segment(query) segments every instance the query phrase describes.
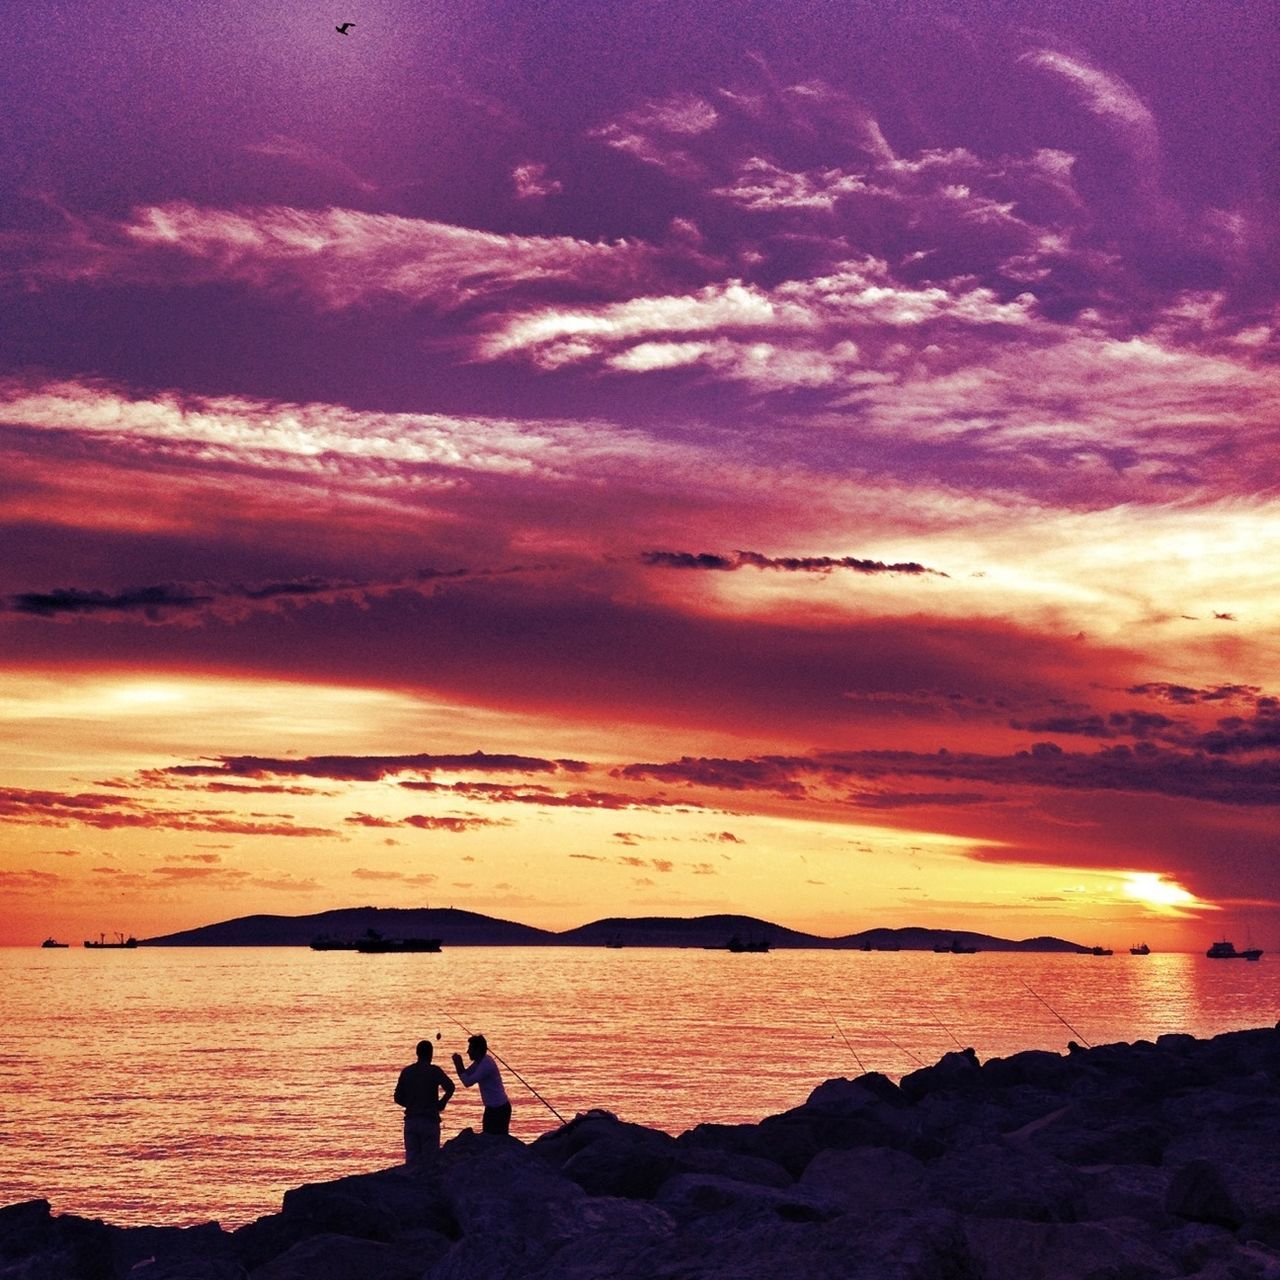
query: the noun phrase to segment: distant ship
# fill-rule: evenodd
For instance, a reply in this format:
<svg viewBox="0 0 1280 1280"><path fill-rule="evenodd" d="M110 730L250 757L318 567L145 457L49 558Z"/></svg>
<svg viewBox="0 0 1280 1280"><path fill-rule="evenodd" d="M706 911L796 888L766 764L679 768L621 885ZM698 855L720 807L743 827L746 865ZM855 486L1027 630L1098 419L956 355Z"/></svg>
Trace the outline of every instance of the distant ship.
<svg viewBox="0 0 1280 1280"><path fill-rule="evenodd" d="M71 944L56 941L53 937L49 937L42 942L41 947L45 949L68 948Z"/></svg>
<svg viewBox="0 0 1280 1280"><path fill-rule="evenodd" d="M1206 953L1208 958L1221 959L1242 959L1250 961L1258 961L1263 954L1263 950L1259 948L1250 948L1238 952L1231 941L1224 940L1213 943Z"/></svg>
<svg viewBox="0 0 1280 1280"><path fill-rule="evenodd" d="M1130 954L1136 956L1144 956L1150 954L1150 947L1144 942L1130 948Z"/></svg>
<svg viewBox="0 0 1280 1280"><path fill-rule="evenodd" d="M437 953L441 951L441 939L437 938L364 938L356 942L355 949L363 954L401 953L405 952L426 953Z"/></svg>
<svg viewBox="0 0 1280 1280"><path fill-rule="evenodd" d="M1094 956L1109 956L1113 955L1113 950L1099 946L1094 946L1089 948L1087 953Z"/></svg>
<svg viewBox="0 0 1280 1280"><path fill-rule="evenodd" d="M412 938L398 939L386 937L377 930L371 928L358 938L339 938L326 934L317 935L310 943L310 949L317 951L355 951L367 954L406 952L439 952L441 948L441 938Z"/></svg>
<svg viewBox="0 0 1280 1280"><path fill-rule="evenodd" d="M957 938L952 938L949 944L936 946L932 949L935 953L946 954L976 954L977 948L973 946L968 946L961 944Z"/></svg>
<svg viewBox="0 0 1280 1280"><path fill-rule="evenodd" d="M726 944L726 949L735 953L764 953L769 951L770 946L766 938L760 938L744 940L737 935L733 935Z"/></svg>
<svg viewBox="0 0 1280 1280"><path fill-rule="evenodd" d="M135 949L138 945L137 939L131 935L126 939L122 933L115 933L116 941L106 941L105 934L100 934L98 941L85 940L83 944L86 949Z"/></svg>

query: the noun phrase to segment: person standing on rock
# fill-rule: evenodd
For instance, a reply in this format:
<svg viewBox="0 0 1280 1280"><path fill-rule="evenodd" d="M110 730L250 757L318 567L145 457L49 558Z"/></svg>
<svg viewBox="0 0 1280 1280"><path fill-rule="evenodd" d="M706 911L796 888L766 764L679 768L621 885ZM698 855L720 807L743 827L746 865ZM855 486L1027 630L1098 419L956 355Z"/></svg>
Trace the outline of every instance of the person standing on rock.
<svg viewBox="0 0 1280 1280"><path fill-rule="evenodd" d="M453 1054L453 1062L459 1079L467 1088L479 1084L481 1099L484 1105L482 1133L508 1135L511 1113L511 1106L496 1063L488 1051L486 1038L482 1035L473 1035L468 1038L467 1050L472 1066L465 1065L460 1054Z"/></svg>
<svg viewBox="0 0 1280 1280"><path fill-rule="evenodd" d="M412 1170L419 1169L439 1151L441 1131L441 1115L455 1091L455 1086L443 1070L432 1063L433 1045L429 1040L421 1040L416 1047L417 1060L401 1071L394 1094L394 1101L405 1108L404 1121L405 1165Z"/></svg>

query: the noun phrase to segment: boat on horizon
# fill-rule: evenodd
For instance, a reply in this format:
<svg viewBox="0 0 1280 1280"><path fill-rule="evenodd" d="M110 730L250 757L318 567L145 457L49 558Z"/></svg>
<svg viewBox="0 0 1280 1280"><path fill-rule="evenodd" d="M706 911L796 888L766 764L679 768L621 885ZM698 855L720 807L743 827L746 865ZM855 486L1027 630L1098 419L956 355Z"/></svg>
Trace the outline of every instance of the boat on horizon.
<svg viewBox="0 0 1280 1280"><path fill-rule="evenodd" d="M1110 956L1114 954L1113 950L1109 948L1105 948L1101 946L1096 945L1088 948L1086 953L1095 956Z"/></svg>
<svg viewBox="0 0 1280 1280"><path fill-rule="evenodd" d="M1208 958L1219 959L1242 959L1250 961L1258 961L1264 952L1261 948L1248 948L1242 951L1237 951L1232 942L1227 940L1221 940L1213 943L1206 953Z"/></svg>
<svg viewBox="0 0 1280 1280"><path fill-rule="evenodd" d="M933 946L933 952L941 954L975 954L978 949L974 946L968 946L960 943L958 939L953 937L949 944Z"/></svg>
<svg viewBox="0 0 1280 1280"><path fill-rule="evenodd" d="M770 947L768 940L763 937L745 940L735 934L728 940L725 949L735 953L765 953L769 951Z"/></svg>
<svg viewBox="0 0 1280 1280"><path fill-rule="evenodd" d="M69 948L70 944L56 941L53 937L48 937L42 942L41 947L45 949L62 949Z"/></svg>
<svg viewBox="0 0 1280 1280"><path fill-rule="evenodd" d="M380 937L359 939L355 944L355 950L363 954L406 953L437 953L441 951L442 939L414 937L400 939Z"/></svg>
<svg viewBox="0 0 1280 1280"><path fill-rule="evenodd" d="M1144 942L1130 947L1129 951L1131 955L1138 956L1150 955L1150 947Z"/></svg>
<svg viewBox="0 0 1280 1280"><path fill-rule="evenodd" d="M86 949L136 949L138 945L137 938L131 935L127 938L118 931L115 935L116 941L106 941L106 934L100 934L98 941L85 940L83 944Z"/></svg>

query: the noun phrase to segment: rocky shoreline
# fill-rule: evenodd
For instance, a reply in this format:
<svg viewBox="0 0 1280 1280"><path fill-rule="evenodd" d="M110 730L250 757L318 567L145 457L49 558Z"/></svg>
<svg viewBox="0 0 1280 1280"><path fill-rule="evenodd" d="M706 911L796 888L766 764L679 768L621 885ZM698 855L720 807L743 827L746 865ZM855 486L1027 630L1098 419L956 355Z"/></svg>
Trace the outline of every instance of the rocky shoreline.
<svg viewBox="0 0 1280 1280"><path fill-rule="evenodd" d="M980 1064L971 1053L953 1053L895 1083L876 1073L821 1083L802 1106L751 1125L701 1125L677 1138L592 1111L530 1144L464 1132L445 1146L433 1171L412 1177L396 1168L298 1188L285 1194L281 1211L228 1233L213 1223L187 1228L125 1228L51 1211L43 1199L0 1208L0 1280L451 1280L768 1280L790 1276L867 1280L1280 1280L1280 1026L1198 1040L1186 1034L1057 1054L1034 1050Z"/></svg>

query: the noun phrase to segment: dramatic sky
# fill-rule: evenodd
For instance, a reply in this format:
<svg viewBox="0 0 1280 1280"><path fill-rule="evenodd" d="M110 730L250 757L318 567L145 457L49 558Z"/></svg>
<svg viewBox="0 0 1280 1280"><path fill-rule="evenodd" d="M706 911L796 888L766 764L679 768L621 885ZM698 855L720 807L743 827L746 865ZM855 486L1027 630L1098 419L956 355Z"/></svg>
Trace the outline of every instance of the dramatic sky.
<svg viewBox="0 0 1280 1280"><path fill-rule="evenodd" d="M343 11L298 1L34 0L5 14L0 99L0 942L166 931L257 911L301 913L348 905L453 905L556 928L611 915L747 912L830 935L907 923L1193 948L1220 936L1280 943L1280 22L1272 2L932 3L631 0L355 0Z"/></svg>

